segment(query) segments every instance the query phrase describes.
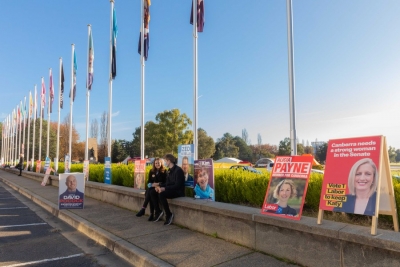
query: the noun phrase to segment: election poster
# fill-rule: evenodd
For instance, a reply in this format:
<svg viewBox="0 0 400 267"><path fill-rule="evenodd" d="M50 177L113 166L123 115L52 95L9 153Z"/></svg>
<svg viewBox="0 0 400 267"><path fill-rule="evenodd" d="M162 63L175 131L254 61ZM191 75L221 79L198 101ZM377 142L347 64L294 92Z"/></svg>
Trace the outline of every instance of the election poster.
<svg viewBox="0 0 400 267"><path fill-rule="evenodd" d="M59 209L84 209L84 192L85 188L84 173L64 173L59 175Z"/></svg>
<svg viewBox="0 0 400 267"><path fill-rule="evenodd" d="M193 144L190 144L186 145L179 145L178 148L178 161L177 165L181 167L184 173L185 177L185 186L188 187L193 188L194 186L193 169L194 171L194 146Z"/></svg>
<svg viewBox="0 0 400 267"><path fill-rule="evenodd" d="M112 175L111 170L111 158L109 157L105 157L104 160L105 160L104 173L104 183L107 184L111 184Z"/></svg>
<svg viewBox="0 0 400 267"><path fill-rule="evenodd" d="M145 189L145 176L146 160L135 160L134 177L134 188L141 189Z"/></svg>
<svg viewBox="0 0 400 267"><path fill-rule="evenodd" d="M51 167L48 167L45 172L45 174L42 180L42 181L41 185L44 186L46 186L47 182L51 172L51 171L55 172L54 171Z"/></svg>
<svg viewBox="0 0 400 267"><path fill-rule="evenodd" d="M214 180L214 174L213 159L204 159L200 160L194 160L194 185L195 183L194 190L194 199L205 199L215 201Z"/></svg>
<svg viewBox="0 0 400 267"><path fill-rule="evenodd" d="M69 155L65 155L64 168L64 173L69 173L70 171L71 162L70 157Z"/></svg>
<svg viewBox="0 0 400 267"><path fill-rule="evenodd" d="M52 160L48 157L45 158L44 172L46 173L46 170L50 167L51 161Z"/></svg>
<svg viewBox="0 0 400 267"><path fill-rule="evenodd" d="M36 163L36 172L39 173L41 172L41 160L37 160Z"/></svg>
<svg viewBox="0 0 400 267"><path fill-rule="evenodd" d="M85 179L85 181L88 181L89 179L89 160L84 160L83 167L83 171Z"/></svg>
<svg viewBox="0 0 400 267"><path fill-rule="evenodd" d="M320 209L324 210L366 215L373 216L377 214L376 210L377 192L379 174L381 143L381 136L371 136L369 137L362 137L331 140L328 142L325 171L320 200Z"/></svg>
<svg viewBox="0 0 400 267"><path fill-rule="evenodd" d="M307 190L309 177L312 168L313 156L278 156L275 160L270 179L261 211L262 214L281 217L293 220L300 220Z"/></svg>

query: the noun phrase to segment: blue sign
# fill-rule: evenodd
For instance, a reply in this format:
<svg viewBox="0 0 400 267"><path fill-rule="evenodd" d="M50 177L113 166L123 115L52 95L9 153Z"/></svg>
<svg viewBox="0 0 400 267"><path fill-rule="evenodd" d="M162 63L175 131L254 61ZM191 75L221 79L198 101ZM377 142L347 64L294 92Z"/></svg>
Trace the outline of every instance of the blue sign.
<svg viewBox="0 0 400 267"><path fill-rule="evenodd" d="M50 166L51 161L49 157L46 157L45 162L44 171L46 174L46 171Z"/></svg>
<svg viewBox="0 0 400 267"><path fill-rule="evenodd" d="M105 157L105 161L104 174L104 183L107 184L111 184L112 175L111 170L111 157Z"/></svg>
<svg viewBox="0 0 400 267"><path fill-rule="evenodd" d="M193 172L194 160L194 144L189 144L185 145L179 145L178 148L178 163L177 163L182 169L184 173L185 177L185 186L193 188L194 186Z"/></svg>

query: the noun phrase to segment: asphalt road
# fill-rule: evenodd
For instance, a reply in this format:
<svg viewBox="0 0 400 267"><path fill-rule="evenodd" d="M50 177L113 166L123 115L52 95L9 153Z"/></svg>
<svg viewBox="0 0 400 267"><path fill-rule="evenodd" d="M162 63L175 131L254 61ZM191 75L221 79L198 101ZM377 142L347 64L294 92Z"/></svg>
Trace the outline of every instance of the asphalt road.
<svg viewBox="0 0 400 267"><path fill-rule="evenodd" d="M119 266L124 267L132 266L112 253L107 249L99 245L43 209L28 199L9 188L4 184L0 182L0 267L35 266L45 267L64 266L95 267L104 266Z"/></svg>

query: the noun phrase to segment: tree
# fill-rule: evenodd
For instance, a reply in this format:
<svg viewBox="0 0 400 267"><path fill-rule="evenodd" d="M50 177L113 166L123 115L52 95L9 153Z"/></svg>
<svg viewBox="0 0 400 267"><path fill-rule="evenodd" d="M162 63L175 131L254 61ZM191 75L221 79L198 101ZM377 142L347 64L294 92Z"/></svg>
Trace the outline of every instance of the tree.
<svg viewBox="0 0 400 267"><path fill-rule="evenodd" d="M248 133L246 129L243 129L242 132L242 138L244 142L248 145L250 145L250 140L248 136Z"/></svg>
<svg viewBox="0 0 400 267"><path fill-rule="evenodd" d="M290 138L287 137L283 139L285 140L280 141L279 146L278 156L279 155L291 155L291 149Z"/></svg>
<svg viewBox="0 0 400 267"><path fill-rule="evenodd" d="M321 163L324 164L326 160L327 149L328 147L328 143L325 142L325 143L319 146L318 147L316 152L315 155L316 160Z"/></svg>
<svg viewBox="0 0 400 267"><path fill-rule="evenodd" d="M222 138L218 139L217 140L216 147L216 151L213 157L214 161L224 157L232 157L237 158L239 155L239 148L235 145L235 141L233 137L230 133L225 133Z"/></svg>
<svg viewBox="0 0 400 267"><path fill-rule="evenodd" d="M400 162L400 149L397 149L396 152L396 159L395 157L396 162Z"/></svg>
<svg viewBox="0 0 400 267"><path fill-rule="evenodd" d="M208 136L206 131L201 128L199 128L198 131L198 159L202 159L211 158L215 152L215 143L212 137Z"/></svg>
<svg viewBox="0 0 400 267"><path fill-rule="evenodd" d="M311 146L305 146L304 149L304 153L307 154L314 154L313 147Z"/></svg>
<svg viewBox="0 0 400 267"><path fill-rule="evenodd" d="M299 143L297 143L297 155L303 155L305 153L305 149L303 144Z"/></svg>
<svg viewBox="0 0 400 267"><path fill-rule="evenodd" d="M112 162L115 163L120 162L126 159L128 155L126 151L125 144L126 143L125 140L115 140L112 145L111 156Z"/></svg>
<svg viewBox="0 0 400 267"><path fill-rule="evenodd" d="M235 146L237 146L239 149L239 153L238 157L239 159L251 162L252 160L252 152L251 148L247 145L243 139L238 136L237 136L233 138Z"/></svg>
<svg viewBox="0 0 400 267"><path fill-rule="evenodd" d="M100 140L98 148L98 162L104 163L104 158L107 156L108 152L108 141L107 137L108 125L108 113L104 111L101 117L100 122Z"/></svg>
<svg viewBox="0 0 400 267"><path fill-rule="evenodd" d="M396 162L396 149L393 147L389 146L388 152L389 158L389 160L392 164L392 162Z"/></svg>
<svg viewBox="0 0 400 267"><path fill-rule="evenodd" d="M97 119L93 119L90 127L91 138L95 138L97 139L98 137L99 127Z"/></svg>

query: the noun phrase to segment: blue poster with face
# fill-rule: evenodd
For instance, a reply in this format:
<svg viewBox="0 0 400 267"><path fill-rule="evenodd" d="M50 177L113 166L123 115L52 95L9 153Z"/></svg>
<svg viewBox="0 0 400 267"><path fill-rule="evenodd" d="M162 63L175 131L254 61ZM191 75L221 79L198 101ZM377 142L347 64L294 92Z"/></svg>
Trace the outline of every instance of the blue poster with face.
<svg viewBox="0 0 400 267"><path fill-rule="evenodd" d="M197 199L206 199L210 200L215 201L214 180L214 176L213 159L204 159L202 160L194 160L194 185L195 183L194 192L194 197Z"/></svg>
<svg viewBox="0 0 400 267"><path fill-rule="evenodd" d="M194 186L193 170L194 162L194 146L193 144L189 144L187 145L179 145L178 148L178 161L177 165L181 167L184 173L185 177L185 186L193 188Z"/></svg>

